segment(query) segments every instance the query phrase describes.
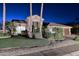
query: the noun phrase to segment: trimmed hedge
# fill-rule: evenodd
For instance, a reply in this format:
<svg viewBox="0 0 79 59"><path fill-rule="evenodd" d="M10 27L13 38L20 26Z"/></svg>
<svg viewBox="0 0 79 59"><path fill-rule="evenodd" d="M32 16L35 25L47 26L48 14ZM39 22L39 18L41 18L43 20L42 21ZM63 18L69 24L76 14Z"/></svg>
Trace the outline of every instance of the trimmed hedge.
<svg viewBox="0 0 79 59"><path fill-rule="evenodd" d="M63 32L63 28L55 28L57 27L53 28L52 32L53 30L55 33L56 34L52 34L49 32L48 31L47 29L47 38L51 38L57 40L64 40Z"/></svg>

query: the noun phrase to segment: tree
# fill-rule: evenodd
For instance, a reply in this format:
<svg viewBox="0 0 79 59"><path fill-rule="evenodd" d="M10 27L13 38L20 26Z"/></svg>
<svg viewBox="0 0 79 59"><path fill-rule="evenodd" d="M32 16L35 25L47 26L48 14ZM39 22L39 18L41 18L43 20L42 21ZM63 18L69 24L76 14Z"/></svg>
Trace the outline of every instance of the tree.
<svg viewBox="0 0 79 59"><path fill-rule="evenodd" d="M6 29L5 30L5 26L6 16L5 18L6 12L6 7L4 2L3 5L3 33L5 33Z"/></svg>

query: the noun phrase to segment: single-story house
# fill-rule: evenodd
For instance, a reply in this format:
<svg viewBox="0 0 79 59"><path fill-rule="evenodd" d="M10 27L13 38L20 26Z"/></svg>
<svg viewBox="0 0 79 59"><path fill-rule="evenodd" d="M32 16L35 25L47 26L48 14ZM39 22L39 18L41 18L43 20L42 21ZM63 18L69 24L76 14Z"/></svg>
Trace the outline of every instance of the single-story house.
<svg viewBox="0 0 79 59"><path fill-rule="evenodd" d="M53 31L54 28L58 28L62 29L63 36L66 36L71 35L71 29L72 27L61 24L55 23L49 23L47 26L50 32L54 32Z"/></svg>
<svg viewBox="0 0 79 59"><path fill-rule="evenodd" d="M13 22L15 31L14 32L15 35L20 34L23 32L21 31L25 31L27 26L27 25L26 21L22 20L18 20L14 19L11 21Z"/></svg>
<svg viewBox="0 0 79 59"><path fill-rule="evenodd" d="M13 20L12 22L14 23L14 26L16 31L14 31L14 34L21 34L22 33L22 31L24 31L27 30L28 33L28 35L30 35L29 33L33 34L33 32L30 32L30 31L36 30L36 26L38 29L37 30L39 29L39 31L40 31L40 28L42 30L41 26L44 26L44 24L43 24L43 20L40 21L40 17L37 15L32 16L32 20L30 19L30 17L27 17L27 20L25 21L24 20ZM59 33L59 35L56 36L58 36L62 34L63 36L68 36L71 35L71 29L72 27L71 26L67 26L68 25L58 24L58 23L48 23L46 25L48 29L51 33L55 33L56 32L56 33ZM57 29L54 28L59 28L60 30L58 30L59 32L57 32ZM39 35L40 38L41 36ZM32 27L34 25L34 27ZM54 31L54 30L56 30ZM36 37L38 37L36 36ZM42 24L41 24L42 23ZM38 25L38 26L37 26ZM40 25L40 26L39 25ZM38 28L39 27L39 28ZM35 29L34 28L35 28ZM42 32L42 31L41 32ZM39 32L40 33L40 32ZM59 33L60 32L60 33ZM36 34L37 35L37 34ZM62 37L62 36L61 37Z"/></svg>

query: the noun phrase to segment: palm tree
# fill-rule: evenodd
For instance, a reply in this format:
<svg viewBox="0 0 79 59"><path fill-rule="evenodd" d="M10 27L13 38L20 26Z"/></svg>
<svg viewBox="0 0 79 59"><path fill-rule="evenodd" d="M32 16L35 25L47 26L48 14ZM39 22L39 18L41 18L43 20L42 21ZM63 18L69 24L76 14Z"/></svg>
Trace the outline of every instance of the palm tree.
<svg viewBox="0 0 79 59"><path fill-rule="evenodd" d="M30 20L29 21L30 25L29 29L30 27L29 33L30 33L29 37L31 38L32 36L32 32L31 34L32 30L32 23L31 25L32 19L32 3L30 3Z"/></svg>
<svg viewBox="0 0 79 59"><path fill-rule="evenodd" d="M41 9L40 16L42 20L43 10L43 6L44 4L42 2L41 7Z"/></svg>
<svg viewBox="0 0 79 59"><path fill-rule="evenodd" d="M6 16L5 17L6 13L6 7L4 2L3 5L3 26L2 30L3 28L3 33L5 33L6 29L5 28Z"/></svg>
<svg viewBox="0 0 79 59"><path fill-rule="evenodd" d="M43 14L43 3L42 2L41 7L40 18L41 16L40 21L41 21ZM42 22L40 25L40 30L41 36L42 38Z"/></svg>
<svg viewBox="0 0 79 59"><path fill-rule="evenodd" d="M32 19L32 3L30 3L30 21L29 19L30 25L30 29L32 29L32 23L31 25ZM40 17L40 21L41 21L43 12L43 4L42 2L41 7ZM42 38L42 23L40 23L40 32ZM32 36L32 33L31 34Z"/></svg>

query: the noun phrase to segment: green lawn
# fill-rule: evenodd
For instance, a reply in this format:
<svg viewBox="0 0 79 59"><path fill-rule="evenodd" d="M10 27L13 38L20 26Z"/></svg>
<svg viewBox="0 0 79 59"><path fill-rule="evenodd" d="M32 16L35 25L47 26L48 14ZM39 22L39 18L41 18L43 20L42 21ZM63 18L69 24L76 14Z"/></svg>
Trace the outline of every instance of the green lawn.
<svg viewBox="0 0 79 59"><path fill-rule="evenodd" d="M15 47L27 47L40 46L44 46L48 44L48 40L46 39L30 39L22 37L13 37L15 38L2 39L0 39L0 48Z"/></svg>

